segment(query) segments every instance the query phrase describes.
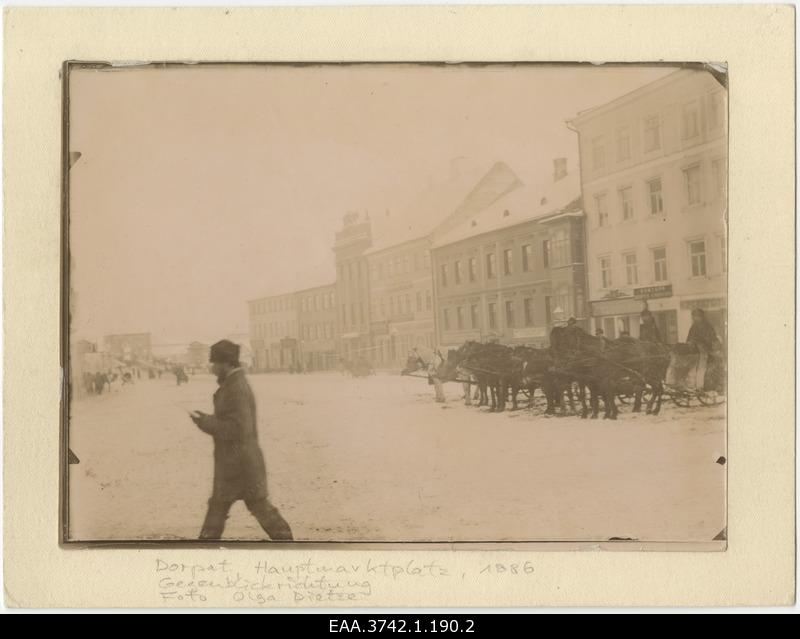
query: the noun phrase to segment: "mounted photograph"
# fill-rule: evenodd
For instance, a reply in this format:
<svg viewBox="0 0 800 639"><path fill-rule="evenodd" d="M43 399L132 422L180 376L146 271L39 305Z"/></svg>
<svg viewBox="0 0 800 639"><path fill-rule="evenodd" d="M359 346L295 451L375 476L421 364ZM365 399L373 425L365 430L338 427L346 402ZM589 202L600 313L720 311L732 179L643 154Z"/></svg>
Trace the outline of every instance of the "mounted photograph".
<svg viewBox="0 0 800 639"><path fill-rule="evenodd" d="M78 60L63 65L63 179L62 360L67 372L61 423L61 542L67 544L168 542L318 544L618 544L620 549L726 550L727 520L728 75L725 64L439 63L166 63L117 66Z"/></svg>

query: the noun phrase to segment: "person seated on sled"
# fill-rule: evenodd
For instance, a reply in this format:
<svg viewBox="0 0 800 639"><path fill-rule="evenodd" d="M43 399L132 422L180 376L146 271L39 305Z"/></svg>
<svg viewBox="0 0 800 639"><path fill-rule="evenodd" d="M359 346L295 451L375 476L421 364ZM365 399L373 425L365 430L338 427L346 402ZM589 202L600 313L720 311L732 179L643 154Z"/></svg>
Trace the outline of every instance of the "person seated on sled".
<svg viewBox="0 0 800 639"><path fill-rule="evenodd" d="M721 382L718 375L721 362L721 343L714 328L708 320L703 310L695 307L692 311L692 324L687 336L687 342L696 346L701 354L701 362L705 363L706 374L702 387L707 390L712 389L718 390Z"/></svg>

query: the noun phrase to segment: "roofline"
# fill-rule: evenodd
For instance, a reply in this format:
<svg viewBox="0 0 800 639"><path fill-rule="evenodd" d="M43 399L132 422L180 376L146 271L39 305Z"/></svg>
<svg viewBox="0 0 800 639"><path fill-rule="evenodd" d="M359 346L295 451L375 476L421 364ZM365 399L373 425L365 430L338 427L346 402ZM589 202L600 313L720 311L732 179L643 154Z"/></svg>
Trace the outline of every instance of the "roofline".
<svg viewBox="0 0 800 639"><path fill-rule="evenodd" d="M582 208L577 211L567 211L569 212L560 211L556 213L544 215L536 219L543 223L551 222L563 217L584 217L585 213Z"/></svg>
<svg viewBox="0 0 800 639"><path fill-rule="evenodd" d="M296 291L292 291L271 295L267 295L245 300L247 304L274 298L291 296L317 289L336 286L336 281L331 283L318 285L295 290Z"/></svg>
<svg viewBox="0 0 800 639"><path fill-rule="evenodd" d="M484 231L450 242L431 246L434 250L457 244L469 240L481 237L499 231L503 231L514 228L520 225L532 222L541 223L552 221L550 218L554 218L560 215L571 215L573 212L564 212L562 208L555 212L535 217L531 217L508 225ZM579 212L574 212L578 215L583 216L583 209Z"/></svg>
<svg viewBox="0 0 800 639"><path fill-rule="evenodd" d="M567 125L581 125L591 120L620 105L662 88L687 76L694 73L696 69L680 68L672 73L635 89L612 100L579 113L573 117L566 120Z"/></svg>
<svg viewBox="0 0 800 639"><path fill-rule="evenodd" d="M428 233L406 240L402 242L381 248L371 248L363 253L364 256L372 256L387 251L393 250L408 244L422 240L429 240L432 234L433 233Z"/></svg>

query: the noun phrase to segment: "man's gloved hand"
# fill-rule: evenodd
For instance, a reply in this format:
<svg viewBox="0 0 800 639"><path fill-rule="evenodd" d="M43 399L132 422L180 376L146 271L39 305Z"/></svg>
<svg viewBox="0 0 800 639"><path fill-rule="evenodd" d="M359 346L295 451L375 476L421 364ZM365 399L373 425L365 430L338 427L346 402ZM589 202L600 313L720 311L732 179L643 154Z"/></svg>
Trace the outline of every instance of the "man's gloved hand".
<svg viewBox="0 0 800 639"><path fill-rule="evenodd" d="M209 416L209 415L200 411L193 411L190 415L190 417L197 426L202 428L202 424Z"/></svg>

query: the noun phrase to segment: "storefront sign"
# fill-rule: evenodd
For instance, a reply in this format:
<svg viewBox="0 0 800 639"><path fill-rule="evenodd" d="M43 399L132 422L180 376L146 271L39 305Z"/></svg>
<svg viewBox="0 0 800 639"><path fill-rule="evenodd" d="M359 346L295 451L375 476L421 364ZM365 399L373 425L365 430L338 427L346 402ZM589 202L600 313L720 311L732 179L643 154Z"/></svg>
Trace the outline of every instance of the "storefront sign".
<svg viewBox="0 0 800 639"><path fill-rule="evenodd" d="M641 300L648 299L668 297L672 297L672 285L667 285L653 286L634 289L634 297Z"/></svg>

